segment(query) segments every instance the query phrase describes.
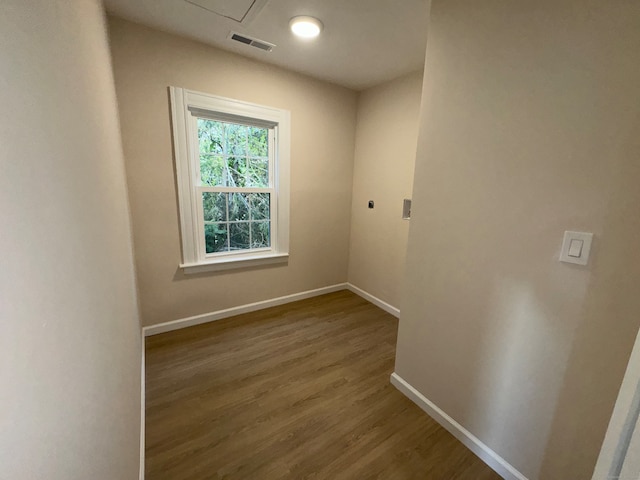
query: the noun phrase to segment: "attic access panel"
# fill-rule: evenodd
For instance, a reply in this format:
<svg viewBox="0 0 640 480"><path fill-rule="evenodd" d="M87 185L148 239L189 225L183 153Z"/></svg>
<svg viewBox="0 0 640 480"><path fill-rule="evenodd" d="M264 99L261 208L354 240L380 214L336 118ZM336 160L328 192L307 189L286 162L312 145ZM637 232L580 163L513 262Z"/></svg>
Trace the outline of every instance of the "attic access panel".
<svg viewBox="0 0 640 480"><path fill-rule="evenodd" d="M202 8L213 13L235 21L239 23L245 23L255 16L263 7L267 0L184 0L187 2Z"/></svg>

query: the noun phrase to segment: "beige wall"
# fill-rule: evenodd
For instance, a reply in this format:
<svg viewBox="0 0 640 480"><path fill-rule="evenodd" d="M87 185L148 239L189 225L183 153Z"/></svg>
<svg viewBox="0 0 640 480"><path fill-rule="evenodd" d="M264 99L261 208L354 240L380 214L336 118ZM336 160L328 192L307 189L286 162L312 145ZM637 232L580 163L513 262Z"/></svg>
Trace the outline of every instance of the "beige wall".
<svg viewBox="0 0 640 480"><path fill-rule="evenodd" d="M222 51L215 48L115 18L110 18L110 34L133 220L135 253L143 323L150 325L344 282L347 278L352 175L357 96L355 92ZM292 116L290 250L289 265L228 272L185 276L178 267L181 260L177 204L167 86L176 86L289 110Z"/></svg>
<svg viewBox="0 0 640 480"><path fill-rule="evenodd" d="M417 72L363 91L359 94L354 165L353 194L349 262L349 282L397 308L400 304L400 287L403 277L409 222L401 218L403 198L411 198L418 129L418 122L422 85L422 72ZM367 209L368 200L375 200L374 209Z"/></svg>
<svg viewBox="0 0 640 480"><path fill-rule="evenodd" d="M590 479L640 320L640 257L638 253L640 194L640 3L623 0L538 0L520 3L507 0L434 0L429 31L422 116L414 185L414 201L407 256L406 290L399 330L396 370L398 374L532 480ZM588 268L557 262L564 230L591 231L596 237Z"/></svg>
<svg viewBox="0 0 640 480"><path fill-rule="evenodd" d="M0 478L16 480L134 480L139 474L141 337L137 311L125 178L113 82L101 4L97 1L3 0L0 18L0 70L2 74L0 132L0 259Z"/></svg>

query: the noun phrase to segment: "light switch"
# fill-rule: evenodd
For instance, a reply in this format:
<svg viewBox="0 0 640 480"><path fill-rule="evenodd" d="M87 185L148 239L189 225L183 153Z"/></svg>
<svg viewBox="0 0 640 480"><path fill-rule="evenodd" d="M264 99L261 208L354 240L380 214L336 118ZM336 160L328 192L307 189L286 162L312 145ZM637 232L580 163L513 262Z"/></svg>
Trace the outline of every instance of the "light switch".
<svg viewBox="0 0 640 480"><path fill-rule="evenodd" d="M572 263L582 265L587 265L589 257L593 235L593 233L581 232L565 231L559 260L562 262Z"/></svg>
<svg viewBox="0 0 640 480"><path fill-rule="evenodd" d="M583 241L581 240L576 239L572 239L569 247L568 254L570 257L579 258L581 255L582 250L583 246Z"/></svg>

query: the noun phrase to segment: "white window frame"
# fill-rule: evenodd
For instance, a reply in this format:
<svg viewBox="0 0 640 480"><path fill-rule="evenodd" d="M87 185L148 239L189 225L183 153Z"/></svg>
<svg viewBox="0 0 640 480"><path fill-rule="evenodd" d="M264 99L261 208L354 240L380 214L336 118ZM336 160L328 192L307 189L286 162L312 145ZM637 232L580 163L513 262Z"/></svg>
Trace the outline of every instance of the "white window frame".
<svg viewBox="0 0 640 480"><path fill-rule="evenodd" d="M179 266L187 273L250 267L276 263L287 262L289 253L290 126L290 111L283 110L193 91L176 87L169 87L170 95L182 246L182 262ZM239 251L213 255L205 253L204 224L200 178L200 163L197 133L197 117L210 118L223 121L241 123L269 128L270 144L274 147L269 149L270 160L271 210L271 247L257 250ZM249 189L237 189L245 192Z"/></svg>

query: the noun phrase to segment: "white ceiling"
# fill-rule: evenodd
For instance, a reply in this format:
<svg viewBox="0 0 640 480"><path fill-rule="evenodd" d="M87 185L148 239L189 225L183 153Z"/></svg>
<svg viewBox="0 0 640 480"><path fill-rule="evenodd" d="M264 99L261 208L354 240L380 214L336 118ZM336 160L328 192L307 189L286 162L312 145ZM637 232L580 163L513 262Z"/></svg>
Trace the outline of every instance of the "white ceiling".
<svg viewBox="0 0 640 480"><path fill-rule="evenodd" d="M425 54L428 0L111 0L104 0L108 12L127 19L198 40L238 54L256 59L351 88L360 90L422 68ZM299 15L309 15L319 18L325 25L320 37L311 41L298 39L291 34L288 25L290 18ZM230 30L277 45L272 52L267 52L228 39Z"/></svg>

